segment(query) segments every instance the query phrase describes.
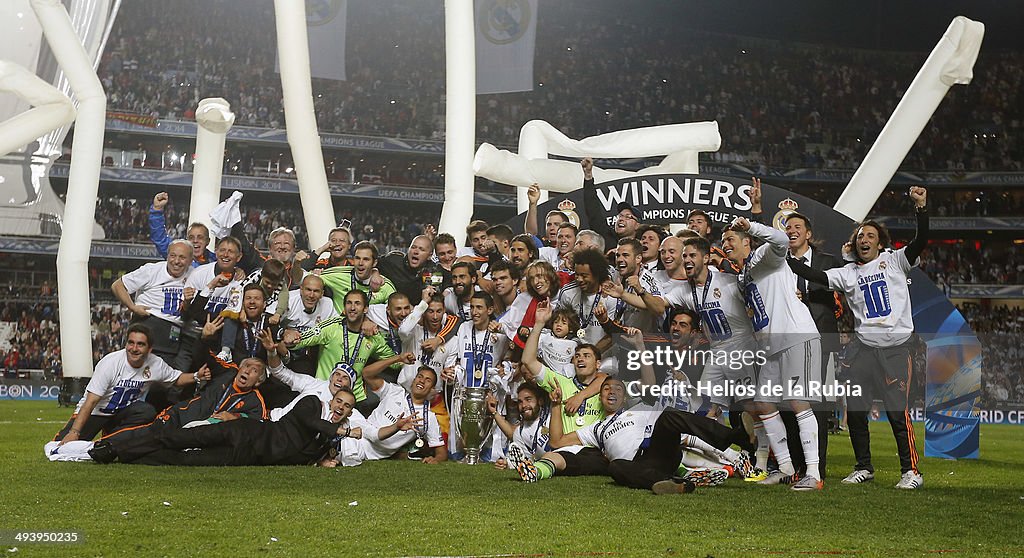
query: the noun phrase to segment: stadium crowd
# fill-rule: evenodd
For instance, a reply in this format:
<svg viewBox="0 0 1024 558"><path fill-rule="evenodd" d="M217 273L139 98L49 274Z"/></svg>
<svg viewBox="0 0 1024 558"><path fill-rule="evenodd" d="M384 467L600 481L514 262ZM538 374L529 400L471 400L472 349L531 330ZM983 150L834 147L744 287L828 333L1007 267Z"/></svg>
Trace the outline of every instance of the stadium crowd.
<svg viewBox="0 0 1024 558"><path fill-rule="evenodd" d="M1007 403L1024 404L1024 378L1021 374L1024 362L1024 310L1005 306L987 307L973 305L962 305L958 308L968 321L981 342L983 350L983 392L982 409L999 408Z"/></svg>
<svg viewBox="0 0 1024 558"><path fill-rule="evenodd" d="M856 168L924 59L924 53L898 53L826 48L719 35L693 29L680 34L674 24L636 13L603 20L578 15L592 6L578 0L544 5L537 40L534 91L478 97L478 139L504 145L515 144L521 124L536 117L553 123L571 136L581 137L621 129L684 121L719 120L723 150L705 157L710 160L779 168ZM112 109L172 119L191 119L200 98L220 96L231 101L239 125L280 128L284 123L279 76L272 70L276 53L271 2L254 2L243 11L227 2L208 2L202 12L183 8L184 0L172 0L153 10L143 1L123 6L99 71ZM412 4L391 0L380 2L348 2L347 81L315 80L317 117L321 131L439 139L443 137L443 21L440 1ZM952 89L933 119L943 126L927 126L905 163L903 169L963 171L1020 170L1018 134L1021 124L1021 57L1019 53L991 53L978 61L972 87ZM544 26L544 21L563 22L557 34ZM605 79L613 67L616 80ZM700 81L683 77L700 74Z"/></svg>

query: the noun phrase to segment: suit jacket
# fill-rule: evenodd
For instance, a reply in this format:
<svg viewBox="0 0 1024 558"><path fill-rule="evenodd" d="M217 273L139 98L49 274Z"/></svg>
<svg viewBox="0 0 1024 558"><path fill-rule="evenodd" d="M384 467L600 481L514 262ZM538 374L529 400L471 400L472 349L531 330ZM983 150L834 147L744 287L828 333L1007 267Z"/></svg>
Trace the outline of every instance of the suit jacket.
<svg viewBox="0 0 1024 558"><path fill-rule="evenodd" d="M804 300L821 335L821 341L822 353L839 351L838 336L838 323L836 317L836 308L841 308L837 301L835 293L823 286L808 282L808 294ZM843 266L844 262L835 256L812 247L811 255L810 268L822 271Z"/></svg>

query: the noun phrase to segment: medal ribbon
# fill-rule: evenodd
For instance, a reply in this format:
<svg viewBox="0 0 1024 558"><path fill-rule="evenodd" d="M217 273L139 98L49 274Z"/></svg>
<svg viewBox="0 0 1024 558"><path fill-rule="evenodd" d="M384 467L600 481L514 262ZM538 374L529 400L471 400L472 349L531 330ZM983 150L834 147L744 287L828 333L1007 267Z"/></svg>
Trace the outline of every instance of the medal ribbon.
<svg viewBox="0 0 1024 558"><path fill-rule="evenodd" d="M599 448L602 452L604 451L605 441L605 436L611 425L615 423L626 408L621 408L611 417L607 421L603 426L598 434L597 438L598 442Z"/></svg>
<svg viewBox="0 0 1024 558"><path fill-rule="evenodd" d="M348 364L354 367L354 363L359 353L364 337L363 333L360 331L357 338L354 349L354 352L350 353L349 348L349 339L350 331L346 323L343 337L345 357Z"/></svg>

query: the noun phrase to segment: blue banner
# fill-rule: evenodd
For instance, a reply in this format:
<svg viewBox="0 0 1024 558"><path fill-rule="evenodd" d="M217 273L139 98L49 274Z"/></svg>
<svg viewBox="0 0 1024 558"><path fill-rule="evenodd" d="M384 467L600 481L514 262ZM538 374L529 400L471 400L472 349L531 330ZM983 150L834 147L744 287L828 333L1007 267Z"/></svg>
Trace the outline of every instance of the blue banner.
<svg viewBox="0 0 1024 558"><path fill-rule="evenodd" d="M332 197L415 201L435 203L444 203L444 193L442 187L412 187L392 185L328 182ZM100 174L101 181L150 184L165 187L191 188L193 177L191 173L176 171L111 167L102 167ZM222 179L222 190L298 193L298 183L295 179L225 175ZM489 192L476 192L473 203L478 206L513 207L516 203L516 192L510 188L509 193ZM50 176L56 178L68 178L70 165L58 163L51 167Z"/></svg>

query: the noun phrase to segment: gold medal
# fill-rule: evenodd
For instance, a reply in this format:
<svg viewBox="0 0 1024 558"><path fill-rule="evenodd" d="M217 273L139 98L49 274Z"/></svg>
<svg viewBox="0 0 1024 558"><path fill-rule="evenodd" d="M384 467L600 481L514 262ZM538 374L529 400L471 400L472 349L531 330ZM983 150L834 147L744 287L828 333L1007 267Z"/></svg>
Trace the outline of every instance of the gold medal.
<svg viewBox="0 0 1024 558"><path fill-rule="evenodd" d="M583 416L577 416L575 423L578 427L583 427L585 423L585 420Z"/></svg>
<svg viewBox="0 0 1024 558"><path fill-rule="evenodd" d="M483 370L478 368L474 370L474 378L478 379L482 379L483 377Z"/></svg>
<svg viewBox="0 0 1024 558"><path fill-rule="evenodd" d="M746 312L748 316L748 317L752 319L754 317L755 313L753 309L748 308Z"/></svg>
<svg viewBox="0 0 1024 558"><path fill-rule="evenodd" d="M418 449L422 448L425 444L424 440L421 438L417 437L414 443L415 447Z"/></svg>
<svg viewBox="0 0 1024 558"><path fill-rule="evenodd" d="M579 328L581 329L577 330L576 335L579 339L583 339L585 338L586 330L585 328Z"/></svg>

